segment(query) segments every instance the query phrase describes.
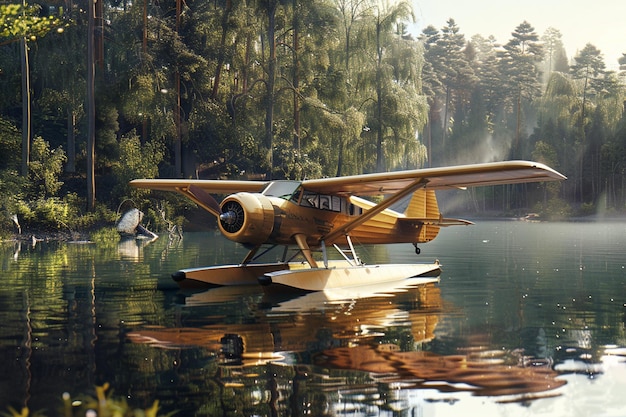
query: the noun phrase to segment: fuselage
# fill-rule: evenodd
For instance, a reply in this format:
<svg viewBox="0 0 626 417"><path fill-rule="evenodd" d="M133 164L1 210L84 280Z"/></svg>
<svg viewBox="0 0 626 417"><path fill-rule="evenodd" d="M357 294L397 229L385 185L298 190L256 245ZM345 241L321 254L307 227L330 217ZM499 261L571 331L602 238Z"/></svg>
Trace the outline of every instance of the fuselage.
<svg viewBox="0 0 626 417"><path fill-rule="evenodd" d="M241 243L254 245L264 243L287 245L293 244L295 235L306 236L307 243L312 246L318 246L321 240L333 230L350 222L364 213L368 208L365 201L351 197L319 194L303 190L298 182L286 181L272 182L262 193L237 193L229 196L222 201L219 223L220 231L229 239ZM387 208L349 232L350 236L354 241L363 244L409 243L420 243L431 240L433 236L424 239L421 226L397 220L405 217L403 214ZM345 243L345 238L341 237L325 244Z"/></svg>

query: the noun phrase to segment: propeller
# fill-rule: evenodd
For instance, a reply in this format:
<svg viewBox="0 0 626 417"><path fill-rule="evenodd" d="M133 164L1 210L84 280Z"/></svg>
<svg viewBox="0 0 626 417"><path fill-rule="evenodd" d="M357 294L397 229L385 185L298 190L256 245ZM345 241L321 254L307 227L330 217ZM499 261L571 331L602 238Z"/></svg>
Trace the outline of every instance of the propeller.
<svg viewBox="0 0 626 417"><path fill-rule="evenodd" d="M209 193L205 191L201 188L195 185L190 185L188 189L189 193L193 194L197 201L203 204L205 208L218 217L220 215L221 211L219 204L213 196Z"/></svg>
<svg viewBox="0 0 626 417"><path fill-rule="evenodd" d="M222 208L222 212L219 216L220 221L222 226L224 230L230 233L236 233L243 227L245 219L245 212L243 208L239 202L232 200L225 203Z"/></svg>
<svg viewBox="0 0 626 417"><path fill-rule="evenodd" d="M218 218L223 229L225 231L229 233L236 233L240 231L244 225L245 219L245 211L242 205L236 200L226 199L221 208L220 205L212 195L200 187L195 185L190 185L186 191L193 196L193 198L205 208Z"/></svg>

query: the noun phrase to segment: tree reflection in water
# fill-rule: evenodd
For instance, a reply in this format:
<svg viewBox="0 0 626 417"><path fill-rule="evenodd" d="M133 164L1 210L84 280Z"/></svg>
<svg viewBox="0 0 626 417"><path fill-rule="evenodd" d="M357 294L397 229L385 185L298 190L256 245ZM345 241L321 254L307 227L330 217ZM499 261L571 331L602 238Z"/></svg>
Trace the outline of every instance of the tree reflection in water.
<svg viewBox="0 0 626 417"><path fill-rule="evenodd" d="M626 386L624 312L626 307L624 270L626 223L570 223L482 222L471 228L450 231L423 249L422 257L445 255L440 283L396 288L353 289L337 293L314 293L303 296L264 295L258 288L219 288L200 293L181 293L169 275L180 268L240 260L246 251L209 233L189 234L175 245L162 238L147 245L140 242L112 246L38 241L35 246L10 242L1 244L0 338L0 412L10 407L53 410L64 392L92 395L94 386L109 382L116 396L122 396L132 407L149 408L157 398L164 414L177 410L179 415L433 415L529 415L552 409L549 415L624 415L623 391ZM412 246L367 248L378 252L371 256L389 263L415 262ZM523 406L500 404L520 400ZM547 390L555 382L565 386ZM547 395L555 398L533 401Z"/></svg>

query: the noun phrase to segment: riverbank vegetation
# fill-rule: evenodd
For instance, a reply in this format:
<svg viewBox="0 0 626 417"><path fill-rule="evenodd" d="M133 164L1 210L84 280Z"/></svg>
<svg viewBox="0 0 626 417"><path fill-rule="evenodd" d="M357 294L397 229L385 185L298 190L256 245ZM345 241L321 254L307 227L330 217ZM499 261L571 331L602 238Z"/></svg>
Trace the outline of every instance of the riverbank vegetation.
<svg viewBox="0 0 626 417"><path fill-rule="evenodd" d="M72 399L71 395L67 392L63 393L61 400L56 408L58 411L46 410L40 410L32 411L25 407L20 410L9 407L7 412L0 412L0 415L7 417L44 417L52 415L64 417L82 416L89 417L107 417L111 416L120 417L149 417L168 416L175 415L175 413L159 414L159 402L155 401L151 406L145 409L133 409L123 397L113 396L109 388L109 384L106 383L100 386L95 386L95 395L91 396L83 394L76 399Z"/></svg>
<svg viewBox="0 0 626 417"><path fill-rule="evenodd" d="M409 3L354 0L316 0L124 2L98 0L91 10L85 0L65 4L52 0L24 6L18 3L0 9L0 230L6 235L26 228L73 233L112 222L127 205L141 208L156 229L183 222L190 204L174 196L159 196L128 188L128 180L141 177L164 177L254 179L298 179L511 159L534 159L563 172L570 179L562 184L512 186L480 189L465 195L460 211L483 211L516 214L529 210L562 216L624 211L626 200L626 134L624 72L608 70L600 49L593 45L582 45L575 57L567 57L559 29L551 28L541 35L526 21L511 29L510 40L464 33L452 18L441 29L430 26L412 34L413 14ZM626 66L626 54L619 64Z"/></svg>

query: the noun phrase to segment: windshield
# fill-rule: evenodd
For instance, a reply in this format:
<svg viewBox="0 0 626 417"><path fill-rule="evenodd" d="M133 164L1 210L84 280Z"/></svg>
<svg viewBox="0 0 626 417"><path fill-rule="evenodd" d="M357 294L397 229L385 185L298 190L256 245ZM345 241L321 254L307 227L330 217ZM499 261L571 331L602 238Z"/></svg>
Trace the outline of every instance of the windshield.
<svg viewBox="0 0 626 417"><path fill-rule="evenodd" d="M263 195L268 196L279 197L284 199L289 200L296 190L297 190L301 183L298 181L274 181L269 183L262 192Z"/></svg>

